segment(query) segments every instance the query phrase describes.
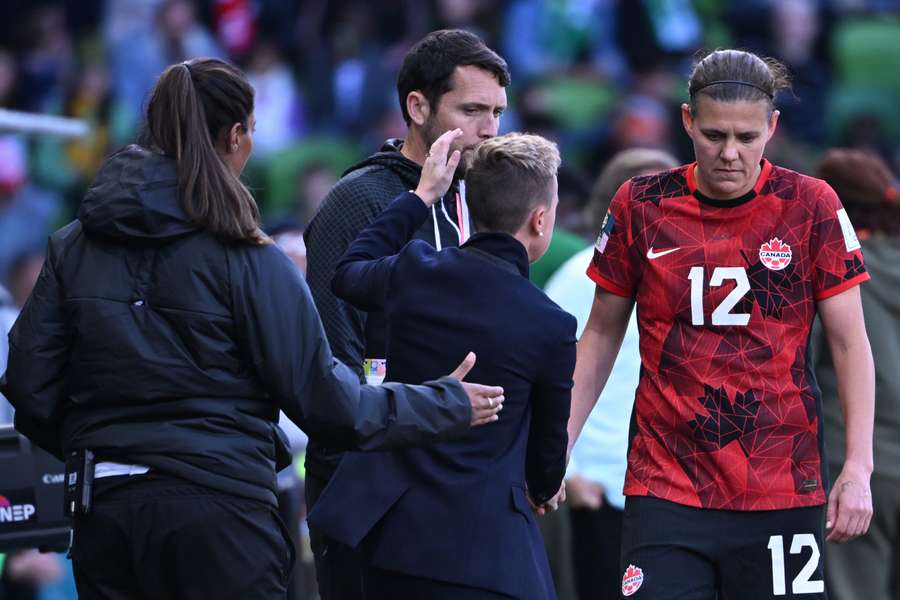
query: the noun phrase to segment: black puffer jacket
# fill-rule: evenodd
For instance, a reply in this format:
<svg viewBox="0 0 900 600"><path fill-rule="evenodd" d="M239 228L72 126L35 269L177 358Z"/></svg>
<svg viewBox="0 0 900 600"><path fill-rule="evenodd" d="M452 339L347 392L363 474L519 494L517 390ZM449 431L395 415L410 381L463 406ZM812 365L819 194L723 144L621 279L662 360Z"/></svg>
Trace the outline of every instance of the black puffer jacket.
<svg viewBox="0 0 900 600"><path fill-rule="evenodd" d="M337 446L379 449L452 437L467 430L471 409L460 384L446 378L421 387L360 387L358 375L333 358L306 284L292 263L275 245L255 246L224 243L191 223L177 202L175 162L136 146L129 146L108 159L84 200L77 219L52 236L42 274L10 336L9 364L2 390L16 408L16 428L57 456L72 449L88 448L104 459L145 465L225 492L275 503L275 470L288 464L284 436L275 423L280 409L307 431ZM330 397L329 403L310 401Z"/></svg>

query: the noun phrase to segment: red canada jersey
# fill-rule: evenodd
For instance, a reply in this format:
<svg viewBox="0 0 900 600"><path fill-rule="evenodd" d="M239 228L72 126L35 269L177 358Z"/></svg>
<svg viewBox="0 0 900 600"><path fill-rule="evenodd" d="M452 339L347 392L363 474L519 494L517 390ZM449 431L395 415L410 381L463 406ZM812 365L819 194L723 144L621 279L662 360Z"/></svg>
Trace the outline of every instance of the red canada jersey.
<svg viewBox="0 0 900 600"><path fill-rule="evenodd" d="M818 301L833 296L869 278L854 230L835 193L825 182L764 162L755 189L735 200L719 201L705 197L696 189L693 164L626 182L615 194L587 275L604 290L636 300L642 370L633 412L625 495L648 495L695 507L735 510L767 510L819 505L825 502L820 399L806 351Z"/></svg>

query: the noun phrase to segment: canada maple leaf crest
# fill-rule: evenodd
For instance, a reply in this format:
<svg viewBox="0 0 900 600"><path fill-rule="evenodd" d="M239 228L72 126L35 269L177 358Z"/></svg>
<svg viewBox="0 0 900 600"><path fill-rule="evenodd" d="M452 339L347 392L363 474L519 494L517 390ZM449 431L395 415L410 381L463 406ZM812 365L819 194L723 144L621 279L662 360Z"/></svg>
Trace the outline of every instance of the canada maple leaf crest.
<svg viewBox="0 0 900 600"><path fill-rule="evenodd" d="M767 243L761 245L759 253L760 260L769 270L782 270L791 262L792 256L791 247L775 236Z"/></svg>
<svg viewBox="0 0 900 600"><path fill-rule="evenodd" d="M641 586L644 578L642 569L633 565L629 565L625 571L622 582L622 592L624 596L630 596L636 593Z"/></svg>

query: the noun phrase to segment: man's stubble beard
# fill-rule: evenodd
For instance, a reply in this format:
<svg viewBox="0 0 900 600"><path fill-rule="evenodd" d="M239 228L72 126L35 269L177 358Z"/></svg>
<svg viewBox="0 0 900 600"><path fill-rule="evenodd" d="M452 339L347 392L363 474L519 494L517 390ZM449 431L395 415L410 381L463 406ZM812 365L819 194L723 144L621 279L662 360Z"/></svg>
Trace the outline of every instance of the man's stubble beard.
<svg viewBox="0 0 900 600"><path fill-rule="evenodd" d="M435 142L445 131L441 130L433 117L429 117L423 127L422 132L423 140L425 144L426 151L427 153ZM474 154L476 146L472 146L461 149L461 154L460 161L454 173L454 180L459 181L464 179L470 162Z"/></svg>

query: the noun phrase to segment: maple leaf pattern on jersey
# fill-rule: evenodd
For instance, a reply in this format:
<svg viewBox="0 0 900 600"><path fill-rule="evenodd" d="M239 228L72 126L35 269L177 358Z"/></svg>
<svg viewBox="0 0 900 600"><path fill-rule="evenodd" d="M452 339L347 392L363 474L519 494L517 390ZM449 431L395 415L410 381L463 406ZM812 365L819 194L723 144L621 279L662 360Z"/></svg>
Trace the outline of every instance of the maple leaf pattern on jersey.
<svg viewBox="0 0 900 600"><path fill-rule="evenodd" d="M802 300L804 292L802 278L797 274L795 265L791 264L781 270L774 270L767 268L758 258L754 264L742 250L743 256L749 266L746 271L751 289L749 294L745 295L736 306L733 312L746 313L752 313L752 307L754 303L759 306L762 313L767 318L781 319L783 309Z"/></svg>
<svg viewBox="0 0 900 600"><path fill-rule="evenodd" d="M771 194L783 200L791 200L798 196L802 178L798 173L777 168L774 168L760 191L759 195L763 196Z"/></svg>
<svg viewBox="0 0 900 600"><path fill-rule="evenodd" d="M756 421L761 404L752 390L736 393L734 401L730 400L724 387L715 388L704 384L704 396L697 398L708 412L708 417L695 412L695 419L688 422L695 439L711 446L710 450L723 448L737 439L746 457L750 455L750 449L744 444L744 437L756 430Z"/></svg>
<svg viewBox="0 0 900 600"><path fill-rule="evenodd" d="M658 207L662 199L682 197L689 193L686 179L683 173L678 171L667 171L661 173L635 177L632 181L632 197L644 201L650 201Z"/></svg>
<svg viewBox="0 0 900 600"><path fill-rule="evenodd" d="M847 272L845 276L845 281L867 272L865 267L862 261L858 255L853 255L851 259L843 261L847 268Z"/></svg>

